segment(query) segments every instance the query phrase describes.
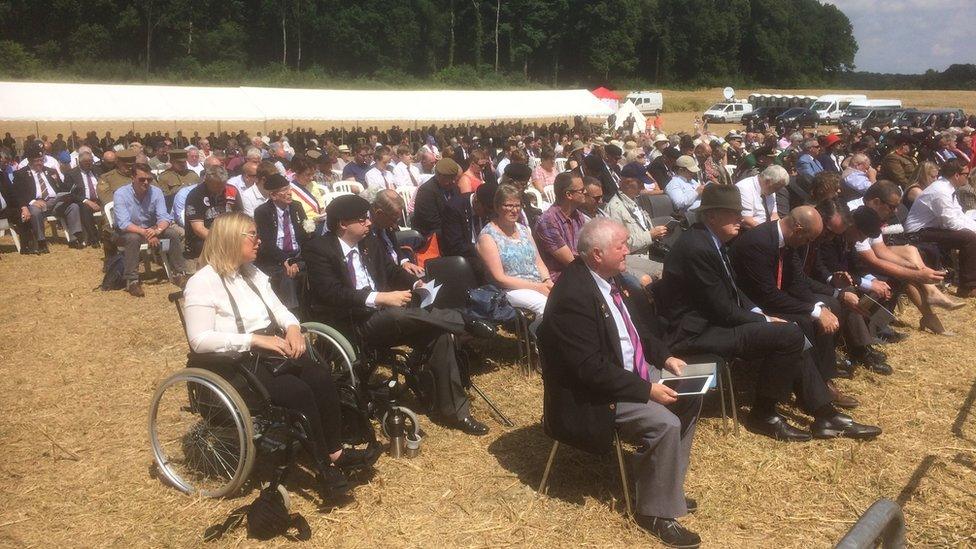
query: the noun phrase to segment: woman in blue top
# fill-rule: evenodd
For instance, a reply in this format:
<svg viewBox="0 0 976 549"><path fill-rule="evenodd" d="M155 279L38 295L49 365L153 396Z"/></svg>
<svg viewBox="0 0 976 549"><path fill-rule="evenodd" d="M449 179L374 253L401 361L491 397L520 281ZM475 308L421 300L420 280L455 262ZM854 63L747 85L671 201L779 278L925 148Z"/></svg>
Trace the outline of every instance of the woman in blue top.
<svg viewBox="0 0 976 549"><path fill-rule="evenodd" d="M536 320L530 328L535 328L541 320L549 292L553 285L548 270L540 257L530 230L525 226L518 223L522 206L520 190L511 185L503 184L497 189L493 202L495 215L493 220L484 227L478 239L478 251L492 279L504 291L513 306L530 310L536 314Z"/></svg>

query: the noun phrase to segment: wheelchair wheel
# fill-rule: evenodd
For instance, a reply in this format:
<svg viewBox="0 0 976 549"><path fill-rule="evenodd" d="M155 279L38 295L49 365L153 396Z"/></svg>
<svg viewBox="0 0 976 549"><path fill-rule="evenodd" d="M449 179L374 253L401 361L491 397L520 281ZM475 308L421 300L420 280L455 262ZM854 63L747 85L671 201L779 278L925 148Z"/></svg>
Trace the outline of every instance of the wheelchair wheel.
<svg viewBox="0 0 976 549"><path fill-rule="evenodd" d="M354 369L354 365L357 360L357 354L351 343L336 329L324 324L315 322L307 322L302 324L306 336L307 346L316 361L330 368L335 378L347 381L353 386L357 386L358 382Z"/></svg>
<svg viewBox="0 0 976 549"><path fill-rule="evenodd" d="M150 410L148 427L153 454L160 473L172 486L187 494L197 494L207 497L222 497L234 495L249 477L256 458L254 425L248 408L239 394L229 382L214 372L197 368L186 368L163 381L154 394Z"/></svg>

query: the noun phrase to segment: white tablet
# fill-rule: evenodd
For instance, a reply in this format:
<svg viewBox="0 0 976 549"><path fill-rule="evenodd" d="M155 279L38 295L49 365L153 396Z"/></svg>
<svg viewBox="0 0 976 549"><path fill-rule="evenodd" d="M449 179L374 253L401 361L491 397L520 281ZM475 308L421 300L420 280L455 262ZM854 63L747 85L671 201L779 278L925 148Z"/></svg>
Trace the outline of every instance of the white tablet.
<svg viewBox="0 0 976 549"><path fill-rule="evenodd" d="M709 375L678 377L674 377L660 380L660 383L674 390L679 396L688 395L702 395L706 393L711 386L713 381L714 375Z"/></svg>

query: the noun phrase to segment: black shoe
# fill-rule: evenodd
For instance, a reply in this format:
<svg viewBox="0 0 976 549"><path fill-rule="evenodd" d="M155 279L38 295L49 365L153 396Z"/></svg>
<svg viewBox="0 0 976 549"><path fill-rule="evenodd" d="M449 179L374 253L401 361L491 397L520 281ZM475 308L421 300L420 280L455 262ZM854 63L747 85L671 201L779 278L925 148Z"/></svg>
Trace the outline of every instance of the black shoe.
<svg viewBox="0 0 976 549"><path fill-rule="evenodd" d="M836 363L836 367L837 377L848 379L852 379L854 366L851 360L840 357L838 357Z"/></svg>
<svg viewBox="0 0 976 549"><path fill-rule="evenodd" d="M755 432L775 439L790 442L805 442L811 439L810 433L791 426L785 419L785 418L777 413L764 417L758 417L751 413L747 418L747 425Z"/></svg>
<svg viewBox="0 0 976 549"><path fill-rule="evenodd" d="M322 498L328 500L333 500L339 498L348 494L350 487L349 483L342 471L337 467L324 465L319 467L316 476L319 487L319 493Z"/></svg>
<svg viewBox="0 0 976 549"><path fill-rule="evenodd" d="M685 528L675 519L636 515L635 520L639 526L656 537L667 547L692 549L700 547L701 542L700 536Z"/></svg>
<svg viewBox="0 0 976 549"><path fill-rule="evenodd" d="M465 328L468 334L480 339L487 339L493 337L496 333L496 328L488 322L478 319L470 319L465 322Z"/></svg>
<svg viewBox="0 0 976 549"><path fill-rule="evenodd" d="M93 248L100 248L100 241L97 235L88 240L88 245Z"/></svg>
<svg viewBox="0 0 976 549"><path fill-rule="evenodd" d="M20 252L23 255L39 255L39 251L36 245L37 244L30 243L22 245Z"/></svg>
<svg viewBox="0 0 976 549"><path fill-rule="evenodd" d="M481 436L486 435L489 431L489 427L468 415L466 417L453 421L451 426L462 431L467 434L477 436Z"/></svg>
<svg viewBox="0 0 976 549"><path fill-rule="evenodd" d="M74 249L84 249L86 244L82 241L77 239L68 243L68 247Z"/></svg>
<svg viewBox="0 0 976 549"><path fill-rule="evenodd" d="M365 449L353 448L344 448L338 460L334 462L334 465L344 471L352 471L370 468L375 464L381 452L378 444L370 444Z"/></svg>
<svg viewBox="0 0 976 549"><path fill-rule="evenodd" d="M877 336L882 342L886 344L890 344L897 343L903 341L908 338L908 335L898 332L890 328L879 332Z"/></svg>
<svg viewBox="0 0 976 549"><path fill-rule="evenodd" d="M891 375L893 371L890 365L886 363L887 358L886 354L869 346L866 346L859 349L851 349L851 356L855 363L870 371L883 375Z"/></svg>
<svg viewBox="0 0 976 549"><path fill-rule="evenodd" d="M694 498L685 497L686 505L687 510L689 514L694 514L698 509L697 502Z"/></svg>
<svg viewBox="0 0 976 549"><path fill-rule="evenodd" d="M872 372L882 375L890 375L894 372L891 366L885 362L874 362L862 365L867 369Z"/></svg>
<svg viewBox="0 0 976 549"><path fill-rule="evenodd" d="M41 241L38 243L37 252L39 254L46 254L50 253L46 240L45 241Z"/></svg>
<svg viewBox="0 0 976 549"><path fill-rule="evenodd" d="M813 436L821 439L843 437L855 439L870 439L878 436L883 431L878 427L856 423L849 415L838 412L833 415L828 417L815 419L811 429Z"/></svg>

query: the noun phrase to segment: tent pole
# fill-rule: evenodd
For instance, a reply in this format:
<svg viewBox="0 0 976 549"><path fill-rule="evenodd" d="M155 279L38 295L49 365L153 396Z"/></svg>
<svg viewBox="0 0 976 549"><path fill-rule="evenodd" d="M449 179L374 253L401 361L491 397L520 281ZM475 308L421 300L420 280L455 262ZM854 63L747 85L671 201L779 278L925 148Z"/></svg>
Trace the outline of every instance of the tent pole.
<svg viewBox="0 0 976 549"><path fill-rule="evenodd" d="M35 139L40 139L39 124L36 120L35 123Z"/></svg>

